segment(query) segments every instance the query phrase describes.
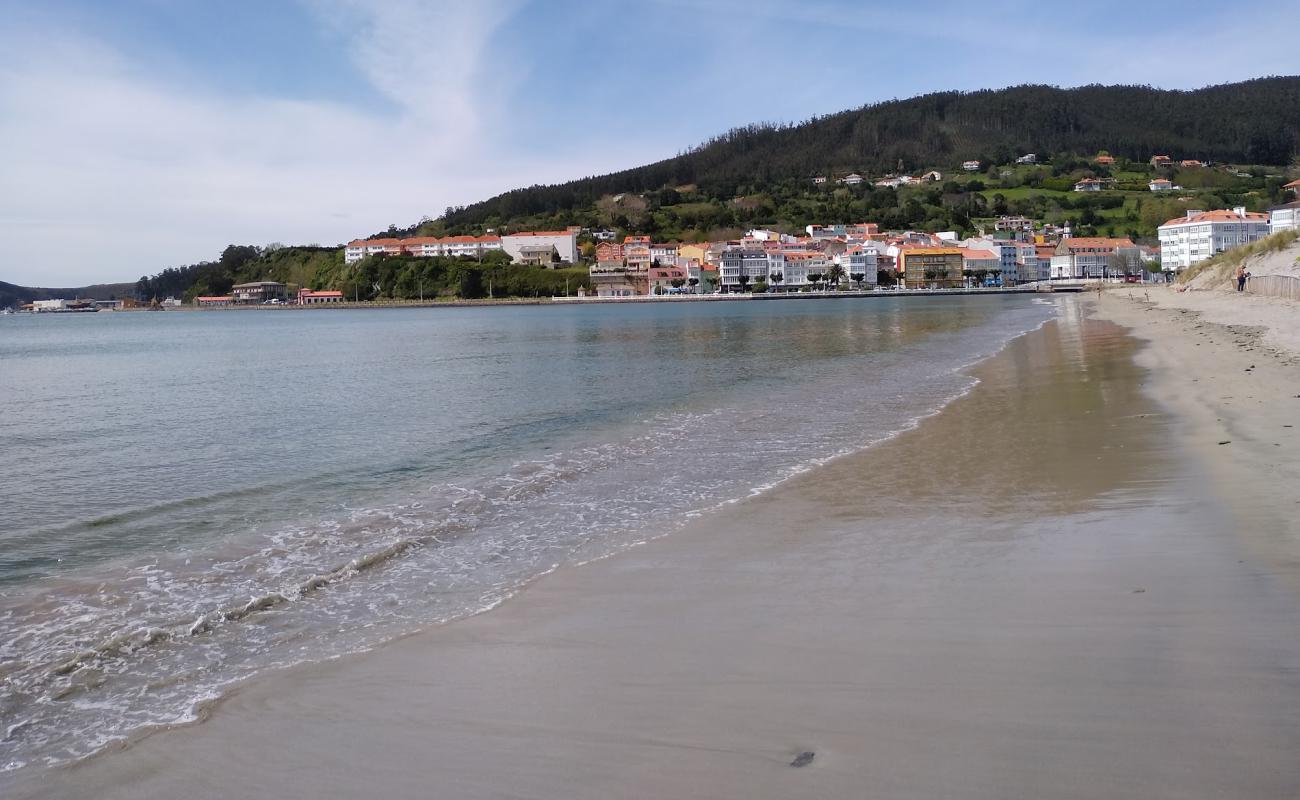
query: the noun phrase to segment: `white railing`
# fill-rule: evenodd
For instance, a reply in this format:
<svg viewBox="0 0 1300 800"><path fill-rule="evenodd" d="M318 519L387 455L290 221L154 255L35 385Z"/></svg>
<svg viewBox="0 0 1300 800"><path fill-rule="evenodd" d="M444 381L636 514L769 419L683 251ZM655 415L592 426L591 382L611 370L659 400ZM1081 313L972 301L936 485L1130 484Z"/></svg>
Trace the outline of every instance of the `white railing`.
<svg viewBox="0 0 1300 800"><path fill-rule="evenodd" d="M1300 278L1292 276L1276 275L1265 275L1261 276L1252 276L1247 282L1247 291L1256 294L1268 296L1280 297L1292 300L1300 300Z"/></svg>

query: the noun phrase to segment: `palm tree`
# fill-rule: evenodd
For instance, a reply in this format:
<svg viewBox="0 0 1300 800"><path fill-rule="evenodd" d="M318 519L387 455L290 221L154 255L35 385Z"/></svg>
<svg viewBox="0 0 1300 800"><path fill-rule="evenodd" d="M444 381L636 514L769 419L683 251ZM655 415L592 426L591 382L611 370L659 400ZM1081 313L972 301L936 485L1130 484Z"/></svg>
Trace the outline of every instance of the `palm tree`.
<svg viewBox="0 0 1300 800"><path fill-rule="evenodd" d="M700 282L699 278L689 278L687 282L691 288L693 293Z"/></svg>
<svg viewBox="0 0 1300 800"><path fill-rule="evenodd" d="M857 284L859 290L861 290L863 282L865 281L866 275L863 273L853 273L849 275L850 280Z"/></svg>
<svg viewBox="0 0 1300 800"><path fill-rule="evenodd" d="M738 275L738 281L740 285L742 292L747 291L748 285L750 282L750 277L744 274Z"/></svg>
<svg viewBox="0 0 1300 800"><path fill-rule="evenodd" d="M778 287L778 289L784 278L783 273L779 272L774 272L769 275L770 282Z"/></svg>
<svg viewBox="0 0 1300 800"><path fill-rule="evenodd" d="M823 277L822 273L808 273L807 279L815 291L821 282Z"/></svg>
<svg viewBox="0 0 1300 800"><path fill-rule="evenodd" d="M828 284L834 287L838 287L839 282L844 278L844 271L841 265L837 264L831 264L825 277Z"/></svg>

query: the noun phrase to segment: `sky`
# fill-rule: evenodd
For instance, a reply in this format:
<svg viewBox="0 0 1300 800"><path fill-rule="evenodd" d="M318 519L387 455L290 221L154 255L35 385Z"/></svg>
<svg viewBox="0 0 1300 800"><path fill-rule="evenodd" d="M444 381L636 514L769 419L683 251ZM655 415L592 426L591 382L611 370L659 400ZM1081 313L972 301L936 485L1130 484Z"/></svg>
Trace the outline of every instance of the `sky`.
<svg viewBox="0 0 1300 800"><path fill-rule="evenodd" d="M1095 2L790 0L0 0L0 280L26 285L69 286L133 280L164 268L215 258L227 244L337 244L523 186L596 175L669 157L731 127L756 122L787 122L925 92L1042 83L1064 86L1116 82L1182 89L1300 71L1294 32L1300 29L1300 3L1278 3L1245 14L1240 4L1160 0Z"/></svg>

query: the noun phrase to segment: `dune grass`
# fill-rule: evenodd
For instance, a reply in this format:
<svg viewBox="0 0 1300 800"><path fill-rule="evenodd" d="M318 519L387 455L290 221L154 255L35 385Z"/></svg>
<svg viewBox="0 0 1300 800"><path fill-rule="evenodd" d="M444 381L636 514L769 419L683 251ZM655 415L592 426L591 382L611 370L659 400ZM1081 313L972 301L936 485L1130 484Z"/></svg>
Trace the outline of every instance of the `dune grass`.
<svg viewBox="0 0 1300 800"><path fill-rule="evenodd" d="M1228 250L1193 265L1178 275L1177 283L1186 284L1200 276L1211 273L1225 280L1230 279L1237 268L1250 258L1280 251L1300 239L1300 231L1292 230L1277 233L1247 245Z"/></svg>

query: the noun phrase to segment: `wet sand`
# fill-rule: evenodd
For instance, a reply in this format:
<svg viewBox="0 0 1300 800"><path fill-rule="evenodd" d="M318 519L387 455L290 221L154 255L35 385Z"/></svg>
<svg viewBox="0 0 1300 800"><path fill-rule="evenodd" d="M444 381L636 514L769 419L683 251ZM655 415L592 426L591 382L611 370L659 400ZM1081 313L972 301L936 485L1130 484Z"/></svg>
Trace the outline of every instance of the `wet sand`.
<svg viewBox="0 0 1300 800"><path fill-rule="evenodd" d="M287 672L243 688L200 725L169 731L18 788L18 794L63 797L813 798L845 797L936 798L1280 798L1300 794L1300 595L1295 590L1296 561L1286 559L1295 498L1246 489L1262 448L1242 439L1242 465L1201 441L1220 424L1182 404L1189 376L1160 363L1133 360L1139 342L1112 324L1085 319L1085 304L1071 301L1062 320L1021 339L975 370L982 384L907 435L830 465L630 552L547 576L492 612L402 640L371 654ZM1295 470L1293 433L1272 467Z"/></svg>

